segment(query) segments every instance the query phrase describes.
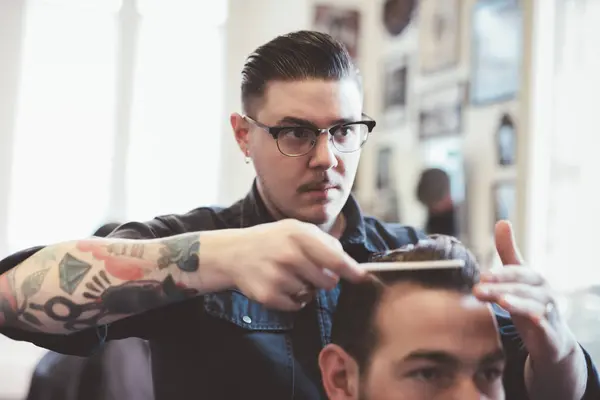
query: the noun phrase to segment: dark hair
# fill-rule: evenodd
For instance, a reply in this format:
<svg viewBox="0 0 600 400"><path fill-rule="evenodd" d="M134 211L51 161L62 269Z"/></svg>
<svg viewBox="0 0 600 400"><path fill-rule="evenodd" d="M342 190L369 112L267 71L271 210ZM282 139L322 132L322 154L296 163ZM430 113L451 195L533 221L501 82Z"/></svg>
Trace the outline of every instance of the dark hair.
<svg viewBox="0 0 600 400"><path fill-rule="evenodd" d="M302 30L279 36L258 48L248 56L242 70L242 77L241 92L243 108L245 113L252 114L255 103L263 97L267 83L273 81L292 81L308 79L339 80L355 75L360 85L360 77L351 57L343 44L327 34L315 31Z"/></svg>
<svg viewBox="0 0 600 400"><path fill-rule="evenodd" d="M377 342L377 328L375 324L375 317L377 309L386 286L404 282L410 282L427 288L451 290L466 294L470 292L479 278L479 269L475 256L460 242L454 237L443 235L430 235L428 240L421 241L414 245L409 245L405 247L373 256L371 261L376 262L405 261L454 260L462 260L466 263L462 269L439 269L383 272L376 274L373 281L357 284L352 284L343 280L337 307L333 317L332 336L332 342L342 347L347 353L353 357L361 369L368 367L369 358Z"/></svg>
<svg viewBox="0 0 600 400"><path fill-rule="evenodd" d="M448 175L444 170L437 168L428 168L422 172L417 185L417 199L426 206L431 206L443 199L447 195L450 193L450 179Z"/></svg>
<svg viewBox="0 0 600 400"><path fill-rule="evenodd" d="M93 234L92 236L99 237L106 237L113 231L118 227L122 224L120 224L115 222L110 222L112 223L107 223L98 228Z"/></svg>

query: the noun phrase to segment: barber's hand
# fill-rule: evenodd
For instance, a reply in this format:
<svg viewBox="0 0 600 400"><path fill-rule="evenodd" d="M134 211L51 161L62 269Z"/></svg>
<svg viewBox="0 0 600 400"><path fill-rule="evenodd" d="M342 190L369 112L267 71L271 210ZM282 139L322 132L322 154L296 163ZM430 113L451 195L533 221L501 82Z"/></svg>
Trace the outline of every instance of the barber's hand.
<svg viewBox="0 0 600 400"><path fill-rule="evenodd" d="M502 268L482 274L481 283L475 287L474 294L482 300L496 303L509 312L516 327L533 361L557 363L563 360L578 349L578 344L558 310L556 295L539 272L525 266L515 242L511 225L506 221L499 221L495 228L496 248L503 264Z"/></svg>
<svg viewBox="0 0 600 400"><path fill-rule="evenodd" d="M239 233L231 251L226 257L227 271L235 287L251 299L271 308L282 310L298 310L313 298L315 289L334 289L340 277L355 282L366 279L367 275L351 257L344 252L339 241L314 225L289 219L239 230Z"/></svg>

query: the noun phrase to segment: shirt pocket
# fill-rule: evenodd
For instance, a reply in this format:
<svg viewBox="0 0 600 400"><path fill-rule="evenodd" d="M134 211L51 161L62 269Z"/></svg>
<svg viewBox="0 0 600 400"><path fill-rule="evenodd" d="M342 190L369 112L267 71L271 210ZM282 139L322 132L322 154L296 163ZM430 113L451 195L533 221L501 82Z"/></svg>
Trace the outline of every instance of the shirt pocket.
<svg viewBox="0 0 600 400"><path fill-rule="evenodd" d="M241 328L252 331L261 331L284 332L292 330L294 325L294 319L292 313L269 309L257 302L250 300L243 294L236 290L231 290L214 294L208 294L204 296L204 308L206 313L211 316L227 321L236 325Z"/></svg>

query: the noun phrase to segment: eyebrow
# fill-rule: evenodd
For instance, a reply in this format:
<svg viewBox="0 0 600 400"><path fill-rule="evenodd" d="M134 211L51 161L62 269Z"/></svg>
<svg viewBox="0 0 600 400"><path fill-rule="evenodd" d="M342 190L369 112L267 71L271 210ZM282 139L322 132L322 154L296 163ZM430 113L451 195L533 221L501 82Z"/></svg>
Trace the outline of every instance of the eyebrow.
<svg viewBox="0 0 600 400"><path fill-rule="evenodd" d="M276 125L290 124L294 125L307 126L318 128L316 124L308 120L291 116L285 116L278 121ZM333 121L331 125L337 125L349 123L353 121L347 118L344 118Z"/></svg>
<svg viewBox="0 0 600 400"><path fill-rule="evenodd" d="M430 361L438 364L451 365L456 365L460 364L460 360L455 356L448 352L435 350L417 350L410 353L403 358L402 362L413 361ZM479 364L484 365L488 365L503 361L506 359L505 352L501 349L487 354L480 360Z"/></svg>

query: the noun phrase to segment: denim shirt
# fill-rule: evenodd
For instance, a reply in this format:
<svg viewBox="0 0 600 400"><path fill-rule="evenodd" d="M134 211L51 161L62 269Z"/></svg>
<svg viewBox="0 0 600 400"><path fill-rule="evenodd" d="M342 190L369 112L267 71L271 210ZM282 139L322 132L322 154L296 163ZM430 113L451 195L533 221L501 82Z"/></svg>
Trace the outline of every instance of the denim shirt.
<svg viewBox="0 0 600 400"><path fill-rule="evenodd" d="M100 339L113 340L136 336L150 341L155 394L156 400L179 399L325 399L318 371L317 359L320 349L330 340L332 316L339 294L339 287L329 291L319 291L314 302L298 313L275 311L250 300L237 290L209 294L127 318L97 330L93 329L66 336L31 333L4 327L0 332L16 340L24 340L64 354L86 355L98 348ZM117 229L110 237L138 239L163 237L188 232L247 227L273 221L254 186L246 197L228 208L206 207L197 209L183 215L165 215L144 223L128 223ZM347 228L340 240L346 252L359 262L367 261L372 254L418 241L424 234L414 229L396 224L387 224L363 215L352 195L342 210L346 218ZM524 365L527 354L507 314L497 307L497 316L508 361L504 381L508 399L527 399L523 378ZM586 353L589 375L586 399L600 399L598 375L592 362ZM9 269L41 248L37 247L13 255L0 262L0 272Z"/></svg>

